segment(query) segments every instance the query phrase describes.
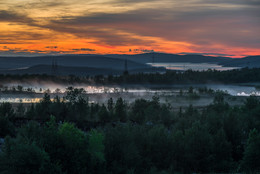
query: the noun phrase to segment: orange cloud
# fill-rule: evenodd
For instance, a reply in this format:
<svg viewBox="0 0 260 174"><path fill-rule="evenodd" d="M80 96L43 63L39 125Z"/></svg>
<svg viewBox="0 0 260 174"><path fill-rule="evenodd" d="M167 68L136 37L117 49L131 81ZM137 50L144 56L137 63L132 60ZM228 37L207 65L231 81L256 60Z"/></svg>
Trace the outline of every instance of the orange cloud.
<svg viewBox="0 0 260 174"><path fill-rule="evenodd" d="M50 0L42 1L26 0L22 1L18 0L12 0L0 4L0 53L10 53L17 54L21 53L48 54L130 54L140 53L138 51L134 52L128 50L154 50L158 52L173 53L201 53L209 55L228 55L234 57L241 57L251 55L260 55L260 36L259 38L260 24L259 11L260 3L250 0L246 3L242 0L225 0L215 1L211 0L206 2L189 0L183 2L176 0L169 1L165 0L102 0L104 1L96 0L89 1L81 0L72 1L66 0Z"/></svg>

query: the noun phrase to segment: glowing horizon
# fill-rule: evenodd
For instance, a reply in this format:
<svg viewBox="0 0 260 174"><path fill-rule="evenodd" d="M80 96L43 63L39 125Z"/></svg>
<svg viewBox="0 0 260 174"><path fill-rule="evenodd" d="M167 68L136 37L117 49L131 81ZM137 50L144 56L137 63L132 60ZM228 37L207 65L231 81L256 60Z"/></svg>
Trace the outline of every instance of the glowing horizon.
<svg viewBox="0 0 260 174"><path fill-rule="evenodd" d="M86 1L82 0L71 1L67 0L14 0L10 1L0 0L0 55L38 54L42 55L49 54L133 54L142 53L148 50L153 50L157 52L180 54L190 54L190 53L216 56L239 57L254 55L260 55L260 39L259 35L260 27L260 0L188 0L184 2L176 0L93 0Z"/></svg>

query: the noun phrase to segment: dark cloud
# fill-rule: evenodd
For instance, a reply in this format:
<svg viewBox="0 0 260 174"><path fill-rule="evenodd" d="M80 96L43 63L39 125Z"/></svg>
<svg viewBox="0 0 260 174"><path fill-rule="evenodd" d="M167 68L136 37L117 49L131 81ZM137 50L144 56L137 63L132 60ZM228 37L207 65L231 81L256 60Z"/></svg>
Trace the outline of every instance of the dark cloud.
<svg viewBox="0 0 260 174"><path fill-rule="evenodd" d="M88 51L92 52L93 51L97 51L95 49L87 48L80 48L78 49L71 49L74 51Z"/></svg>
<svg viewBox="0 0 260 174"><path fill-rule="evenodd" d="M38 8L42 9L51 8L61 6L67 5L66 4L65 2L60 0L50 1L41 1L43 0L34 2L30 2L25 5L21 6L24 8L36 8L40 9ZM72 3L74 2L70 2L70 4Z"/></svg>
<svg viewBox="0 0 260 174"><path fill-rule="evenodd" d="M2 40L0 38L0 44L20 44L18 42L14 40L15 41Z"/></svg>
<svg viewBox="0 0 260 174"><path fill-rule="evenodd" d="M142 9L121 14L113 14L101 13L89 16L79 16L72 19L66 19L51 21L51 25L47 26L52 29L64 32L72 33L78 36L87 38L92 37L96 38L102 42L111 45L128 45L129 43L136 44L152 45L152 42L134 38L128 35L121 34L117 31L123 31L143 36L159 37L166 40L183 42L183 41L204 46L209 46L212 44L220 44L241 47L247 47L260 48L260 38L258 37L260 29L260 16L254 16L250 13L256 9L244 9L245 11L238 9L229 10L221 9L205 9L198 11L188 11L180 12L171 10L159 9L155 11L151 9Z"/></svg>
<svg viewBox="0 0 260 174"><path fill-rule="evenodd" d="M19 14L15 12L11 11L1 10L0 13L0 22L16 22L20 23L33 24L35 21L33 19L21 14Z"/></svg>
<svg viewBox="0 0 260 174"><path fill-rule="evenodd" d="M55 49L59 47L57 46L46 46L45 48Z"/></svg>
<svg viewBox="0 0 260 174"><path fill-rule="evenodd" d="M51 35L34 31L7 31L3 33L0 33L0 44L29 44L33 42L34 41L36 41L44 39L50 39L55 38L55 35Z"/></svg>
<svg viewBox="0 0 260 174"><path fill-rule="evenodd" d="M137 3L147 3L148 2L149 3L159 1L157 0L116 0L112 2L111 2L114 6L117 5L117 6L122 5L139 4Z"/></svg>
<svg viewBox="0 0 260 174"><path fill-rule="evenodd" d="M260 6L260 0L207 0L206 4L207 3L218 4L225 4L240 5L251 5L256 6L254 5ZM206 1L201 1L201 3L205 2Z"/></svg>
<svg viewBox="0 0 260 174"><path fill-rule="evenodd" d="M58 21L60 22L54 22L49 25L45 26L45 27L56 31L69 33L77 36L81 38L86 38L84 39L93 38L97 40L98 41L90 41L93 43L101 45L104 44L114 46L119 46L128 45L133 43L137 44L142 45L144 44L149 45L148 43L141 38L135 38L130 35L125 34L127 33L123 33L116 27L111 27L104 25L101 27L98 25L92 25L80 24L74 25L69 22L64 22ZM151 45L154 42L150 42Z"/></svg>
<svg viewBox="0 0 260 174"><path fill-rule="evenodd" d="M11 50L0 51L0 56L37 56L45 54L43 53L39 53L39 49L38 52L28 52L28 50L24 49L26 50L17 50L9 49Z"/></svg>
<svg viewBox="0 0 260 174"><path fill-rule="evenodd" d="M158 1L156 0L118 0L114 2L117 3L136 3L143 2L147 2Z"/></svg>
<svg viewBox="0 0 260 174"><path fill-rule="evenodd" d="M142 49L135 49L131 50L130 48L129 52L141 53L139 52L144 53L154 53L154 50Z"/></svg>
<svg viewBox="0 0 260 174"><path fill-rule="evenodd" d="M16 48L16 49L0 50L0 56L34 56L51 55L68 54L74 53L71 51L51 51L45 52L47 51L32 49L33 50L23 49Z"/></svg>
<svg viewBox="0 0 260 174"><path fill-rule="evenodd" d="M65 18L60 20L56 20L50 21L56 24L69 24L73 26L83 25L87 26L92 25L96 26L97 25L105 24L109 24L112 26L115 24L119 23L128 24L136 24L142 23L146 21L150 21L155 20L155 21L166 20L170 20L166 18L168 17L172 18L175 15L180 14L179 13L171 11L172 10L165 11L165 9L156 9L158 10L150 9L142 9L138 10L121 13L96 13L89 15L89 14L85 16L77 16L73 18Z"/></svg>
<svg viewBox="0 0 260 174"><path fill-rule="evenodd" d="M0 11L0 21L8 22L20 23L60 32L61 33L69 33L81 38L95 40L94 43L99 45L122 46L132 45L149 46L153 46L159 43L154 40L146 38L151 37L159 38L167 41L182 42L187 42L192 44L199 48L203 52L211 52L213 47L221 47L218 51L222 51L226 47L251 48L260 49L260 39L259 35L260 27L260 0L198 0L194 1L192 0L183 2L177 1L165 1L165 7L148 6L124 12L106 13L88 13L77 16L72 16L66 13L62 16L47 18L44 24L39 24L33 19L23 14L4 10ZM0 33L0 42L5 44L22 40L39 40L54 37L34 32L28 32L19 32L13 33L12 39L10 39L10 32L5 35ZM32 2L20 7L42 9L50 7L65 6L75 1L68 2L57 0L55 1L38 1ZM161 2L157 0L116 0L111 2L112 5L120 7L124 4L134 5L134 3L151 2ZM76 49L73 51L92 51L92 49L86 48ZM173 2L177 3L175 6L171 6ZM45 47L49 49L55 47Z"/></svg>
<svg viewBox="0 0 260 174"><path fill-rule="evenodd" d="M21 1L20 3L18 2L9 7L11 8L10 9L14 11L24 11L28 9L29 10L33 9L42 10L46 10L44 11L57 7L64 7L68 5L75 3L71 1L72 2L61 0L33 0L31 1Z"/></svg>

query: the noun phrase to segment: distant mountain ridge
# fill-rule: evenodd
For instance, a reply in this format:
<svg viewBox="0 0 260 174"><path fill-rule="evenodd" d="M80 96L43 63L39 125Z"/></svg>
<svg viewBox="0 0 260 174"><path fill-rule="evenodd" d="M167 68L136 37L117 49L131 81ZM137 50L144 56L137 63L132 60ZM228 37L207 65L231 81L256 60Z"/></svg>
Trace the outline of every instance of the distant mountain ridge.
<svg viewBox="0 0 260 174"><path fill-rule="evenodd" d="M29 57L0 57L0 69L4 70L13 69L17 69L27 67L31 67L37 65L51 65L54 61L60 66L82 67L103 68L109 69L124 70L125 66L125 60L122 60L114 58L104 56L100 55L63 55L59 56L51 56ZM127 63L127 67L129 70L134 69L139 69L151 67L148 65L128 60Z"/></svg>
<svg viewBox="0 0 260 174"><path fill-rule="evenodd" d="M151 63L155 62L166 63L188 62L191 63L220 63L232 60L232 58L222 57L215 57L199 55L178 55L174 54L158 53L144 53L146 54L128 55L105 55L108 57L118 58L121 59L125 59L133 61L140 63Z"/></svg>
<svg viewBox="0 0 260 174"><path fill-rule="evenodd" d="M55 72L53 72L52 65L37 65L27 68L21 69L1 70L0 69L0 74L39 74L58 75L66 76L70 75L85 76L105 75L122 75L124 71L116 69L97 68L89 67L82 67L62 66L58 66L58 67ZM140 73L159 72L165 72L165 68L155 68L147 67L149 68L145 68L133 69L129 70L129 73Z"/></svg>
<svg viewBox="0 0 260 174"><path fill-rule="evenodd" d="M96 75L100 74L107 75L122 74L125 68L129 71L133 73L144 72L155 72L153 71L165 72L165 68L154 68L146 63L178 63L182 62L193 63L213 63L221 65L228 67L250 67L248 68L260 67L260 56L252 56L244 58L213 57L209 56L197 55L180 55L160 53L144 53L146 54L128 55L68 55L48 56L26 57L0 57L0 73L5 74L9 73L14 74L26 73L31 74L43 73L47 74L51 73L53 63L57 64L61 75L66 75L70 74L81 75Z"/></svg>
<svg viewBox="0 0 260 174"><path fill-rule="evenodd" d="M237 58L221 57L217 57L198 55L177 55L173 54L157 53L145 53L147 54L129 55L105 55L108 57L113 57L117 58L122 59L122 58L140 63L169 63L198 63L214 63L227 67L238 67L245 68L243 67L254 68L260 68L260 55L258 56L250 56L243 58Z"/></svg>
<svg viewBox="0 0 260 174"><path fill-rule="evenodd" d="M248 57L247 57L239 59L232 59L228 61L224 62L222 62L223 67L224 66L228 66L232 67L230 66L242 67L255 68L259 68L260 66L260 56L250 56Z"/></svg>

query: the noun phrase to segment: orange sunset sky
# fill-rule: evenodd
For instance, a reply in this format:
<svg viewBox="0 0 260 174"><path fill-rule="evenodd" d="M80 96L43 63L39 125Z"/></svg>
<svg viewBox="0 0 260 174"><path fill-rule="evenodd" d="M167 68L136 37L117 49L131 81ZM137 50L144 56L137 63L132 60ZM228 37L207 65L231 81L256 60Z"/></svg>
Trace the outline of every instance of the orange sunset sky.
<svg viewBox="0 0 260 174"><path fill-rule="evenodd" d="M241 57L252 55L260 55L260 0L0 0L0 56L7 55L29 55L52 54L132 54L146 52L149 50L168 53L181 54L198 53L206 55Z"/></svg>

